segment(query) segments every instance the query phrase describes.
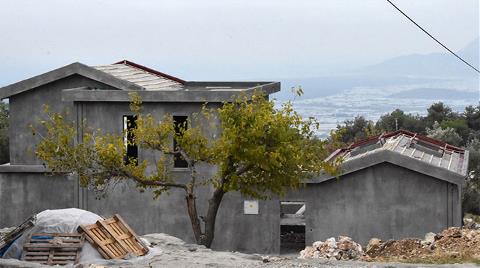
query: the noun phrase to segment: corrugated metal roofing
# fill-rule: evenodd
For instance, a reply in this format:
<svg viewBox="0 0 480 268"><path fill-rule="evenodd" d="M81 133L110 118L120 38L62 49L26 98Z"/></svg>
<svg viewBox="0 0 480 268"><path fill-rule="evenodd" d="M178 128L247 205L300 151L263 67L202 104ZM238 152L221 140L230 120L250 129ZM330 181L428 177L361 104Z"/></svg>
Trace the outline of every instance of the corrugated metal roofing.
<svg viewBox="0 0 480 268"><path fill-rule="evenodd" d="M427 137L406 131L402 130L400 131L388 133L373 137L353 144L347 148L338 150L326 159L331 160L342 158L344 163L356 159L384 150L391 151L400 155L404 155L416 160L425 162L434 167L442 168L462 175L466 175L467 170L467 158L465 158L465 150Z"/></svg>
<svg viewBox="0 0 480 268"><path fill-rule="evenodd" d="M157 90L177 90L183 88L183 81L179 79L159 72L127 61L123 61L114 64L97 66L92 67L96 69L114 76L118 78L138 85L148 90L154 91Z"/></svg>

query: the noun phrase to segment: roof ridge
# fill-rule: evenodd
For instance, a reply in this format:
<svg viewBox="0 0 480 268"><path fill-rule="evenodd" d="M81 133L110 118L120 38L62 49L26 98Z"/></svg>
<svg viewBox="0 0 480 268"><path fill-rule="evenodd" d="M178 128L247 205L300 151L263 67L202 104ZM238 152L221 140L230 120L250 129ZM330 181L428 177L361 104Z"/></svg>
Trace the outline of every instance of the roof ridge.
<svg viewBox="0 0 480 268"><path fill-rule="evenodd" d="M187 82L184 80L168 74L158 71L142 65L127 60L123 60L112 64L113 65L121 64L136 68L151 74L165 78L179 83L183 85Z"/></svg>

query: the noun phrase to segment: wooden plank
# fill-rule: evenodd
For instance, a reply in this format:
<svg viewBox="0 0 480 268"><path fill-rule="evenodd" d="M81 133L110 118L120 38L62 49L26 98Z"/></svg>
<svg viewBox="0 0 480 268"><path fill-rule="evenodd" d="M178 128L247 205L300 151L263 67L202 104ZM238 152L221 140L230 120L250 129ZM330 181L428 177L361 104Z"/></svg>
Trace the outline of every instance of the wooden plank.
<svg viewBox="0 0 480 268"><path fill-rule="evenodd" d="M46 243L26 243L24 246L24 248L49 248L47 249L54 248L80 248L84 246L78 243L73 244L69 243L54 244Z"/></svg>
<svg viewBox="0 0 480 268"><path fill-rule="evenodd" d="M49 256L47 262L48 265L52 265L53 263L52 264L53 260L53 255L54 251L52 248L49 253Z"/></svg>
<svg viewBox="0 0 480 268"><path fill-rule="evenodd" d="M79 258L80 252L83 246L84 240L84 235L76 233L71 234L63 233L36 233L31 235L24 246L24 250L22 256L22 260L37 262L48 265L52 265L72 263L76 264Z"/></svg>
<svg viewBox="0 0 480 268"><path fill-rule="evenodd" d="M112 217L107 219L97 221L97 223L90 225L82 226L78 227L86 234L86 239L96 247L99 252L107 259L113 258L114 259L125 257L129 252L139 256L144 255L148 252L148 247L142 243L136 234L125 222L120 215L117 214Z"/></svg>
<svg viewBox="0 0 480 268"><path fill-rule="evenodd" d="M85 232L87 241L97 249L102 256L106 259L110 259L109 254L106 253L104 249L91 238L88 233Z"/></svg>
<svg viewBox="0 0 480 268"><path fill-rule="evenodd" d="M134 247L140 249L137 251L137 255L141 256L145 255L149 251L147 246L140 240L134 230L130 228L130 227L123 219L119 214L115 214L114 217L114 218L118 220L118 224L119 223L122 225L118 227L122 229L124 228L132 234L132 241L131 241L134 245Z"/></svg>
<svg viewBox="0 0 480 268"><path fill-rule="evenodd" d="M49 255L49 251L46 251L30 252L31 251L27 252L27 256L47 256ZM55 252L55 256L76 256L77 252L78 251L73 251L69 252Z"/></svg>
<svg viewBox="0 0 480 268"><path fill-rule="evenodd" d="M82 234L76 233L36 233L31 236L47 236L64 237L74 237L81 238L82 236Z"/></svg>
<svg viewBox="0 0 480 268"><path fill-rule="evenodd" d="M107 259L115 259L124 257L128 253L125 249L112 246L112 244L117 243L112 236L112 235L105 231L99 226L97 221L97 223L90 225L86 226L82 226L78 227L84 231L87 236L87 240L93 244L97 249L100 247L106 256L103 256Z"/></svg>
<svg viewBox="0 0 480 268"><path fill-rule="evenodd" d="M128 252L130 251L128 246L123 240L118 237L118 232L111 228L111 225L109 225L102 221L98 221L97 224L98 224L111 234L112 236L119 245L123 250L123 251Z"/></svg>
<svg viewBox="0 0 480 268"><path fill-rule="evenodd" d="M56 255L52 256L52 259L53 261L58 260L70 260L74 261L76 257L77 256L54 256Z"/></svg>

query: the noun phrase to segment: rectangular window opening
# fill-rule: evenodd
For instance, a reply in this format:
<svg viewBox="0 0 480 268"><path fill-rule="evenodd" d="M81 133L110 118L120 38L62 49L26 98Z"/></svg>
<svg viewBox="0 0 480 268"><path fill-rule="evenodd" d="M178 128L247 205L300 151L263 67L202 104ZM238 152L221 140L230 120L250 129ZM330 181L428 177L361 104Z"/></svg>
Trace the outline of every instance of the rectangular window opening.
<svg viewBox="0 0 480 268"><path fill-rule="evenodd" d="M173 116L175 135L180 135L182 134L182 130L186 130L188 127L188 116ZM183 157L179 155L175 155L174 158L174 168L185 168L189 167L187 162ZM177 150L177 142L175 138L174 137L173 144L173 148Z"/></svg>
<svg viewBox="0 0 480 268"><path fill-rule="evenodd" d="M124 143L124 145L126 150L126 154L124 157L124 162L125 164L129 164L134 163L136 166L138 163L138 147L136 143L135 144L134 133L133 131L136 127L136 123L137 117L133 115L124 115L123 118Z"/></svg>

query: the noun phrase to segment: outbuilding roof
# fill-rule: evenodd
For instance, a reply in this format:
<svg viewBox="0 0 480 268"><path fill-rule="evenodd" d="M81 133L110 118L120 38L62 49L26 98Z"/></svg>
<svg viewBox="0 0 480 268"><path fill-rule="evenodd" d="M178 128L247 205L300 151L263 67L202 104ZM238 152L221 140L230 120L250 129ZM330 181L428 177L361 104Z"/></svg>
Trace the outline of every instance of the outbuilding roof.
<svg viewBox="0 0 480 268"><path fill-rule="evenodd" d="M400 130L375 136L352 144L346 148L339 149L332 153L326 160L340 162L340 173L345 174L374 165L384 162L389 162L401 166L441 179L458 184L463 184L464 179L467 175L468 169L468 151L431 138L404 130ZM333 176L323 176L316 181L322 181Z"/></svg>

